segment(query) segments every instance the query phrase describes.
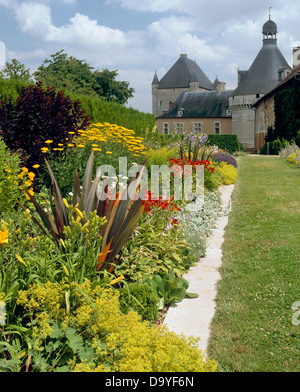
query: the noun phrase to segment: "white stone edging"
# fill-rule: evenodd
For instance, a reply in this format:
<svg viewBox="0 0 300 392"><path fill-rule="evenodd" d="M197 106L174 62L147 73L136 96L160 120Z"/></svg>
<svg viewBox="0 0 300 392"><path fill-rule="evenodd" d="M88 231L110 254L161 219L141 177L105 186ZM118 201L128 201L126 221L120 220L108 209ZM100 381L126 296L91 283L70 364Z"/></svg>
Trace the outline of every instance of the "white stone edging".
<svg viewBox="0 0 300 392"><path fill-rule="evenodd" d="M190 268L187 274L183 276L189 283L188 292L197 293L200 297L192 299L185 299L179 303L172 305L168 310L164 323L170 331L187 336L194 336L200 338L199 349L206 352L207 350L210 333L210 325L215 312L216 285L221 278L219 271L222 261L222 252L221 248L224 240L224 236L225 228L228 222L228 216L231 209L231 195L235 185L220 186L222 211L217 218L211 235L208 240L205 257L200 258L196 266Z"/></svg>

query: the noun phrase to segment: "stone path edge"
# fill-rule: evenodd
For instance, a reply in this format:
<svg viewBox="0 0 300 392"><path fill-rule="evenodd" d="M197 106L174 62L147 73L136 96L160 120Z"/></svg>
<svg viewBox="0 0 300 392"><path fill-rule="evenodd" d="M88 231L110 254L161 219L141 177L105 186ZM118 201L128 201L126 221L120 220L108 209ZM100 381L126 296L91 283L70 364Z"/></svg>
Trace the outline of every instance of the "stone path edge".
<svg viewBox="0 0 300 392"><path fill-rule="evenodd" d="M192 299L185 299L179 303L172 305L168 310L163 324L170 330L178 334L200 338L198 348L206 353L210 334L210 325L215 312L216 305L215 300L217 292L216 288L218 281L222 278L219 272L222 262L222 245L224 241L224 235L228 220L229 213L231 209L231 196L234 188L234 184L220 187L222 211L216 220L212 233L208 240L205 257L200 258L196 266L192 267L183 277L189 282L188 292L197 293L200 297Z"/></svg>

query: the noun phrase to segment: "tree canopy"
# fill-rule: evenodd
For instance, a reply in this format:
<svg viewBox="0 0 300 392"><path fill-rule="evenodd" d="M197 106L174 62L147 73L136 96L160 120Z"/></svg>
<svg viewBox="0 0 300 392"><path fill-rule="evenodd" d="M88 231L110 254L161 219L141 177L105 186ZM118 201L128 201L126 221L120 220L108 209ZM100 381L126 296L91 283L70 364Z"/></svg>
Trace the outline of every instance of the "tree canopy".
<svg viewBox="0 0 300 392"><path fill-rule="evenodd" d="M4 78L7 78L12 80L16 80L25 81L25 82L30 81L31 77L30 72L29 70L25 68L24 64L20 63L17 59L12 59L11 63L7 62L6 63L5 68L0 72L0 76Z"/></svg>
<svg viewBox="0 0 300 392"><path fill-rule="evenodd" d="M104 69L102 71L96 70L83 60L79 60L72 56L69 56L62 50L50 56L50 59L46 59L34 74L36 80L48 86L53 86L58 89L66 90L72 93L93 95L101 97L109 101L114 101L124 105L133 95L134 89L130 87L128 82L115 80L119 73L115 70L111 71Z"/></svg>

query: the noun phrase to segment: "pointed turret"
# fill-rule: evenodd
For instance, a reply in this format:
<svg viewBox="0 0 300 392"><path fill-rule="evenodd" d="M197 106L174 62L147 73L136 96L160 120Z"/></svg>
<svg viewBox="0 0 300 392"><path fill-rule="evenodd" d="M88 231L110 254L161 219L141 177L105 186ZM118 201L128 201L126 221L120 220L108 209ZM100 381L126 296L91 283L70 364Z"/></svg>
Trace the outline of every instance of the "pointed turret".
<svg viewBox="0 0 300 392"><path fill-rule="evenodd" d="M159 79L158 79L156 71L155 70L155 74L152 82L152 85L157 84L158 86L159 82Z"/></svg>
<svg viewBox="0 0 300 392"><path fill-rule="evenodd" d="M233 94L234 96L260 94L258 95L265 94L275 87L279 80L279 73L280 69L290 68L288 64L277 45L277 34L278 32L276 23L269 19L263 26L262 32L263 36L263 46L249 69Z"/></svg>

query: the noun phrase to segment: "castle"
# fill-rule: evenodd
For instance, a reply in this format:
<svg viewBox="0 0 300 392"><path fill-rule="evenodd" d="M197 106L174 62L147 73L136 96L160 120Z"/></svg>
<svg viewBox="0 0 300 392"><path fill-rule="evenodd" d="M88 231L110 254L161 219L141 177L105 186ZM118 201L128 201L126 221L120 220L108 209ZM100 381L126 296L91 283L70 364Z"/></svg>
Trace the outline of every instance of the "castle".
<svg viewBox="0 0 300 392"><path fill-rule="evenodd" d="M258 125L255 116L255 103L271 91L288 76L292 69L285 59L277 45L277 37L278 31L276 23L269 18L262 28L263 44L261 49L252 64L249 70L238 70L238 87L233 90L226 90L226 84L217 79L212 83L194 60L189 59L186 54L182 54L178 60L159 82L156 72L152 82L152 106L158 128L160 133L194 133L237 134L240 142L249 150L255 150L259 147L256 142L255 130ZM300 47L295 47L293 51L293 67L296 68L300 63ZM265 134L268 129L264 129Z"/></svg>

